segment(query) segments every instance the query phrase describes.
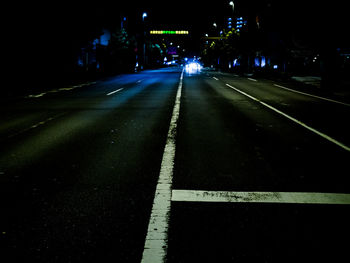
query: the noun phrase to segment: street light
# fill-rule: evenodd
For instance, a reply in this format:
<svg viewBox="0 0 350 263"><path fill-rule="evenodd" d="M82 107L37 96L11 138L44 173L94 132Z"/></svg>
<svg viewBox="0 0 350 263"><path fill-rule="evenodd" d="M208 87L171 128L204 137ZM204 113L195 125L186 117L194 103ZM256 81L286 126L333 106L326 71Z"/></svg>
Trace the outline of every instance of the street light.
<svg viewBox="0 0 350 263"><path fill-rule="evenodd" d="M145 66L146 62L146 30L145 23L143 24L144 28L144 36L143 51L143 61L142 70ZM147 14L145 11L142 15L142 20L144 23L146 16L147 18Z"/></svg>
<svg viewBox="0 0 350 263"><path fill-rule="evenodd" d="M142 20L145 21L143 20L147 17L147 13L145 11L142 15Z"/></svg>
<svg viewBox="0 0 350 263"><path fill-rule="evenodd" d="M235 2L231 1L230 0L229 5L233 6L232 7L232 11L234 11L234 3Z"/></svg>

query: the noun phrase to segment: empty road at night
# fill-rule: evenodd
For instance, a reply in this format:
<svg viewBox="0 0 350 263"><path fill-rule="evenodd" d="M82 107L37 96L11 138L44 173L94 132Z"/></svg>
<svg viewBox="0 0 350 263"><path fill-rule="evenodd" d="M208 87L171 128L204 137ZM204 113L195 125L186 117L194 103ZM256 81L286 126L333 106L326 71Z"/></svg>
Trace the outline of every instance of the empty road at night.
<svg viewBox="0 0 350 263"><path fill-rule="evenodd" d="M327 259L337 263L348 255L350 228L350 147L350 102L340 97L326 95L291 82L282 82L205 70L187 72L180 66L117 76L96 81L16 98L2 98L0 108L0 236L1 262L207 262L316 262Z"/></svg>

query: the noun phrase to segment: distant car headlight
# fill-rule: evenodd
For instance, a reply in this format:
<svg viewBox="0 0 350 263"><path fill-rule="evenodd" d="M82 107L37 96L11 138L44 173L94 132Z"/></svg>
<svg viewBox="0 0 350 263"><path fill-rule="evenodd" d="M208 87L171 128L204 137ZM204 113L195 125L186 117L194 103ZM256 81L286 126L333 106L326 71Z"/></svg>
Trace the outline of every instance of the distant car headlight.
<svg viewBox="0 0 350 263"><path fill-rule="evenodd" d="M201 70L201 65L199 63L195 62L191 62L191 63L186 64L185 68L187 72L197 72Z"/></svg>

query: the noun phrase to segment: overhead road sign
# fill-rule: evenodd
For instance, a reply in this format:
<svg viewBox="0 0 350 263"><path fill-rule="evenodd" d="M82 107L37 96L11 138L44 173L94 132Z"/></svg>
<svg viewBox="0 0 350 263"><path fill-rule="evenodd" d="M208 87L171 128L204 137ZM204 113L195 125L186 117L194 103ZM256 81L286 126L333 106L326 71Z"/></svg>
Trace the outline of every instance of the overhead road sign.
<svg viewBox="0 0 350 263"><path fill-rule="evenodd" d="M151 29L150 34L161 35L188 35L189 33L189 31L185 30L152 30Z"/></svg>

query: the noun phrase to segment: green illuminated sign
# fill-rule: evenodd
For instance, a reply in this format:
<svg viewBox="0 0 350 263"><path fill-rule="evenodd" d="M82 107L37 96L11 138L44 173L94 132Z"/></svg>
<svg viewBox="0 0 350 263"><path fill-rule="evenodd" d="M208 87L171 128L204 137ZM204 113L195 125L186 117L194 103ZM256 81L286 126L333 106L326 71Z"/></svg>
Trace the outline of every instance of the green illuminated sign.
<svg viewBox="0 0 350 263"><path fill-rule="evenodd" d="M150 34L161 34L165 35L163 34L170 35L186 35L190 33L186 30L180 30L176 31L172 30L152 30L151 29Z"/></svg>

